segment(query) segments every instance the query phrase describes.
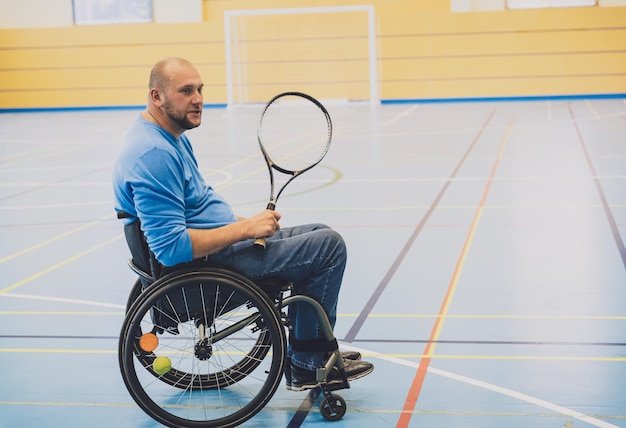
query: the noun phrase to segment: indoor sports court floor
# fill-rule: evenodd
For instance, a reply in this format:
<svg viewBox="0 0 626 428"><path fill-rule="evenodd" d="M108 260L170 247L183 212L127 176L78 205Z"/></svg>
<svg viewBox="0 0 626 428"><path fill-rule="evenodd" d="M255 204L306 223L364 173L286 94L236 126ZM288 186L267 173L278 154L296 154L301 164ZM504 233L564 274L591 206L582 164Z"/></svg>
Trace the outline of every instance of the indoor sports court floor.
<svg viewBox="0 0 626 428"><path fill-rule="evenodd" d="M321 166L291 184L279 202L283 225L319 221L332 225L345 236L350 253L335 332L342 348L360 350L377 369L342 392L349 409L340 422L325 422L311 402L312 393L279 390L264 411L244 425L250 427L626 427L626 101L622 99L560 100L382 105L327 103L335 125L333 147ZM140 112L133 109L0 114L0 427L157 427L133 402L119 374L116 345L127 295L135 277L126 264L128 251L112 206L110 174L123 132ZM268 192L267 172L256 144L256 125L261 105L231 109L205 109L203 125L190 133L204 175L245 216L265 208Z"/></svg>

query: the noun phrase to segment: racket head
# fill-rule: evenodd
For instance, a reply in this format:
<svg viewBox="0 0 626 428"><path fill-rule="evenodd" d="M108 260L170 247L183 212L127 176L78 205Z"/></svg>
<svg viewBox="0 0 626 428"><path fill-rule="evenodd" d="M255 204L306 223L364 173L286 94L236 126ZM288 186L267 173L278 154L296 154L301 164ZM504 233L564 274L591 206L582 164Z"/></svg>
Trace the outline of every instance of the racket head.
<svg viewBox="0 0 626 428"><path fill-rule="evenodd" d="M328 151L332 137L332 122L329 114L325 107L317 100L311 96L301 92L285 92L274 97L266 105L261 116L257 131L259 145L269 167L286 174L298 175L312 168L322 160Z"/></svg>

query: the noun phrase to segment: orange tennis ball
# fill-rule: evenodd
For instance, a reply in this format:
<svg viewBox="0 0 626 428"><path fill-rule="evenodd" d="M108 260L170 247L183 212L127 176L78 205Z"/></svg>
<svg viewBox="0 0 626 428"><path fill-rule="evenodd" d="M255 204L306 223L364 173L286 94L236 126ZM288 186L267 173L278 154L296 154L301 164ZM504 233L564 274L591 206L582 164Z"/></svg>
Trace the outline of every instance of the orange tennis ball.
<svg viewBox="0 0 626 428"><path fill-rule="evenodd" d="M168 357L162 356L158 356L160 357L155 358L152 365L153 369L157 374L162 375L168 372L171 368L171 361Z"/></svg>
<svg viewBox="0 0 626 428"><path fill-rule="evenodd" d="M159 341L156 335L152 333L146 333L141 336L139 341L139 345L142 350L146 352L153 352L158 346Z"/></svg>

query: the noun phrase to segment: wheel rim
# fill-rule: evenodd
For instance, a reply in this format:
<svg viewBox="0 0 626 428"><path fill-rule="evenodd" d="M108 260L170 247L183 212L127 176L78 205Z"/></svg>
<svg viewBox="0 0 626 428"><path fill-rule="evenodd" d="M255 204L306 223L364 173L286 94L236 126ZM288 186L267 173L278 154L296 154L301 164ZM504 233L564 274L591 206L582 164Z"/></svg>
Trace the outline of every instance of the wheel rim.
<svg viewBox="0 0 626 428"><path fill-rule="evenodd" d="M124 380L133 398L151 417L168 426L178 425L212 427L225 427L238 425L260 411L274 393L281 379L285 345L284 332L276 310L259 291L246 280L214 272L206 273L190 273L161 282L145 291L131 307L125 320L120 341L120 363ZM203 361L196 356L199 330L196 322L198 313L209 319L207 333L212 349L202 349ZM153 330L158 332L159 347L151 353L139 349L138 340L142 334ZM167 356L172 361L172 370L159 376L153 369L152 364L156 356ZM247 326L214 343L210 341L219 333L238 324L242 323ZM195 307L190 296L201 295L202 308ZM177 334L167 332L176 317Z"/></svg>

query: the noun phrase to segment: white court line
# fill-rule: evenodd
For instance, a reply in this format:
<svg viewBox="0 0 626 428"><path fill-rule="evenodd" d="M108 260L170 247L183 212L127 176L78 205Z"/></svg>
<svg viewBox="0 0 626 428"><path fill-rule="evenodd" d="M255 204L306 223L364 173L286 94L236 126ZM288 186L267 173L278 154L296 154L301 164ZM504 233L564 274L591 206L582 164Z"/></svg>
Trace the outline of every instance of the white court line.
<svg viewBox="0 0 626 428"><path fill-rule="evenodd" d="M534 397L489 383L429 366L428 372L454 380L488 390L520 400L579 420L601 428L620 428L617 426L609 423L562 406ZM4 293L0 297L8 297L41 300L54 301L120 309L125 309L124 305L85 300L61 298L48 296L27 295L14 293ZM420 366L418 363L405 360L399 358L386 356L377 352L342 343L340 347L350 350L352 350L394 363L416 369Z"/></svg>
<svg viewBox="0 0 626 428"><path fill-rule="evenodd" d="M0 206L0 210L5 210L40 209L58 208L75 207L89 206L102 205L109 205L113 207L113 200L107 200L105 201L82 202L70 203L44 204L34 205L22 205L4 206Z"/></svg>
<svg viewBox="0 0 626 428"><path fill-rule="evenodd" d="M49 296L31 295L14 293L5 293L0 295L0 297L7 297L27 299L38 300L53 301L57 302L78 304L85 305L104 307L120 309L126 309L125 305L116 304L99 302L95 301L75 299L62 298Z"/></svg>
<svg viewBox="0 0 626 428"><path fill-rule="evenodd" d="M381 127L385 127L392 123L393 123L400 119L408 116L415 110L421 106L417 104L397 114L391 118L381 124Z"/></svg>
<svg viewBox="0 0 626 428"><path fill-rule="evenodd" d="M0 187L7 187L11 188L18 187L44 187L57 188L66 187L64 188L73 187L92 187L96 185L101 186L109 186L112 184L110 182L98 181L93 181L87 182L87 181L71 183L71 182L54 183L46 182L21 182L16 181L10 182L0 183Z"/></svg>
<svg viewBox="0 0 626 428"><path fill-rule="evenodd" d="M596 119L601 117L599 113L597 111L593 106L589 100L585 100L585 103L588 108Z"/></svg>
<svg viewBox="0 0 626 428"><path fill-rule="evenodd" d="M355 179L344 178L340 179L342 183L402 183L451 181L456 182L473 182L475 181L482 182L490 179L487 177L456 177L452 178L442 177L425 177L423 178L353 178ZM626 179L626 175L605 175L601 176L587 175L581 175L579 176L527 176L505 177L494 177L493 181L505 182L510 181L562 180L592 180L599 179L603 180L610 179Z"/></svg>
<svg viewBox="0 0 626 428"><path fill-rule="evenodd" d="M405 182L430 182L453 181L461 182L470 181L485 181L489 177L439 177L407 178L348 178L342 177L340 182L347 183L382 183ZM594 180L597 179L626 179L626 175L568 175L566 176L527 176L493 177L494 181L544 180L561 180L584 179ZM0 206L0 210L17 209L25 209L55 207L78 206L98 205L109 204L113 207L114 203L112 199L99 201L56 204L24 205L4 206ZM254 179L227 179L212 185L217 191L233 183L248 184L268 183L268 179L264 178ZM327 182L329 179L315 178L302 178L297 181L300 183L320 183ZM405 159L388 159L387 162L404 161L408 161ZM0 183L0 187L8 187L13 185ZM267 170L266 166L254 171ZM422 159L422 161L429 161L429 159ZM433 161L440 161L436 159L430 159ZM253 174L247 174L244 178L249 176Z"/></svg>
<svg viewBox="0 0 626 428"><path fill-rule="evenodd" d="M211 186L216 189L220 188L220 187L230 183L234 181L234 178L233 174L229 172L222 169L217 169L212 168L208 169L200 169L203 177L207 183L211 182ZM215 175L222 175L225 177L221 181L217 182L208 179Z"/></svg>
<svg viewBox="0 0 626 428"><path fill-rule="evenodd" d="M551 101L548 100L547 103L547 116L548 121L552 121L552 114Z"/></svg>
<svg viewBox="0 0 626 428"><path fill-rule="evenodd" d="M562 406L534 397L505 388L492 384L468 377L460 375L443 370L434 368L432 366L428 368L428 372L451 379L495 392L504 395L568 416L589 424L602 428L619 428L618 426L609 423ZM402 365L416 369L419 367L419 363L409 361L393 357L386 356L377 352L351 346L340 342L342 348L355 351L397 364Z"/></svg>

